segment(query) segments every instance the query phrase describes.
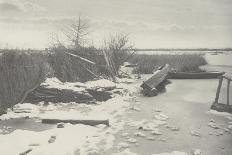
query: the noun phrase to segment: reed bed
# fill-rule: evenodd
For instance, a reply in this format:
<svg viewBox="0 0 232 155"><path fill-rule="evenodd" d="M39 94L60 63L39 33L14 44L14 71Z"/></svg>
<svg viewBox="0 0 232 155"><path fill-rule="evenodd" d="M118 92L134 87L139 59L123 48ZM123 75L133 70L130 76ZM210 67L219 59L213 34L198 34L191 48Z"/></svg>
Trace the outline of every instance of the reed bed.
<svg viewBox="0 0 232 155"><path fill-rule="evenodd" d="M0 116L7 108L11 107L16 104L22 102L22 101L26 96L29 91L37 87L44 79L46 75L48 66L41 54L40 55L36 54L31 54L23 52L21 52L17 50L4 50L0 57Z"/></svg>
<svg viewBox="0 0 232 155"><path fill-rule="evenodd" d="M202 55L195 54L191 54L173 55L167 55L169 54L161 55L145 55L135 54L129 61L132 63L134 63L138 65L136 72L142 74L151 74L157 68L162 65L169 64L171 68L172 69L181 72L195 72L202 71L199 67L203 65L206 65L207 63L205 59Z"/></svg>

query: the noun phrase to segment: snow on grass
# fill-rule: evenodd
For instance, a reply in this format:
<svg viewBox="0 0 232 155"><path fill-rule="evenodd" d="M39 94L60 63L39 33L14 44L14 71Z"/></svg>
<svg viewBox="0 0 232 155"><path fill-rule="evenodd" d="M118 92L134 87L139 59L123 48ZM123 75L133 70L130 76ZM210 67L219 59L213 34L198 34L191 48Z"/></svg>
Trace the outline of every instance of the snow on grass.
<svg viewBox="0 0 232 155"><path fill-rule="evenodd" d="M93 81L89 81L85 83L77 82L73 83L67 82L64 83L60 81L56 78L47 78L41 85L46 87L47 88L65 89L74 90L72 91L80 92L85 91L87 89L105 88L115 88L116 86L117 85L113 82L106 79L102 79Z"/></svg>
<svg viewBox="0 0 232 155"><path fill-rule="evenodd" d="M79 82L71 83L67 82L63 83L56 78L48 78L40 85L47 87L45 88L50 88L61 89L59 90L63 89L67 89L79 92L85 91L85 84Z"/></svg>
<svg viewBox="0 0 232 155"><path fill-rule="evenodd" d="M112 88L116 87L116 84L113 82L105 79L102 79L94 81L89 81L85 83L86 87L90 89L93 88Z"/></svg>
<svg viewBox="0 0 232 155"><path fill-rule="evenodd" d="M133 79L123 78L119 78L116 80L120 83L125 83L129 84L130 83L134 83L136 81Z"/></svg>

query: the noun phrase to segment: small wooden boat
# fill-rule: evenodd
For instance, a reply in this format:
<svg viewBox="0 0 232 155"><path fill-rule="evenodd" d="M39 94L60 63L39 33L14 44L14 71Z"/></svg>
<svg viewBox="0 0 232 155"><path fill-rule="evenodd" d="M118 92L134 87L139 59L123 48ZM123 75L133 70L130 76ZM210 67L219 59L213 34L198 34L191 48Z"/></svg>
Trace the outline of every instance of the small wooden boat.
<svg viewBox="0 0 232 155"><path fill-rule="evenodd" d="M169 65L167 63L166 65L159 67L158 70L156 70L150 78L142 83L141 88L142 86L143 90L142 92L144 96L154 96L158 94L158 90L160 86L167 78L169 69Z"/></svg>
<svg viewBox="0 0 232 155"><path fill-rule="evenodd" d="M218 77L223 75L226 72L220 72L214 71L216 72L169 72L168 74L168 78L171 79L207 79L218 78Z"/></svg>

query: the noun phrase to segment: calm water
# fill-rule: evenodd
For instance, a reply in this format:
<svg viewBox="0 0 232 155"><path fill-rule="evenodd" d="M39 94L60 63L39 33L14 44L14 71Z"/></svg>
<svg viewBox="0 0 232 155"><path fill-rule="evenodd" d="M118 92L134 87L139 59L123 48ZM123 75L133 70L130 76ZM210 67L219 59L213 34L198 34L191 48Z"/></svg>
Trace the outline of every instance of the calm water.
<svg viewBox="0 0 232 155"><path fill-rule="evenodd" d="M231 66L232 68L232 52L228 53L230 52L224 52L226 53L222 53L215 55L211 53L206 53L205 56L206 59L209 64L209 65L222 66L226 66L224 67Z"/></svg>

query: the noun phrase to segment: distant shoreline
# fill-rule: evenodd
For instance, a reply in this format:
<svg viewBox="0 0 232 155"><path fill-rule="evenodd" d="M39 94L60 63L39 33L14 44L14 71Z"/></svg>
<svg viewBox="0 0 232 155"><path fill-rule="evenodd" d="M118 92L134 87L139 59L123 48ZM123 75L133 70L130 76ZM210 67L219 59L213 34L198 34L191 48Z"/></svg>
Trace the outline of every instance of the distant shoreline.
<svg viewBox="0 0 232 155"><path fill-rule="evenodd" d="M136 48L132 50L139 51L232 51L232 48L162 48L146 49L142 49Z"/></svg>
<svg viewBox="0 0 232 155"><path fill-rule="evenodd" d="M134 48L130 50L133 51L198 51L202 52L203 51L207 51L220 52L231 51L232 53L232 48L149 48L145 49L139 48ZM11 50L18 50L24 52L22 51L29 52L27 51L32 52L39 52L43 51L41 52L50 51L47 49L20 49L14 48L16 49L11 48L13 49L0 49L0 53L4 51ZM96 49L97 51L101 51L103 49Z"/></svg>

